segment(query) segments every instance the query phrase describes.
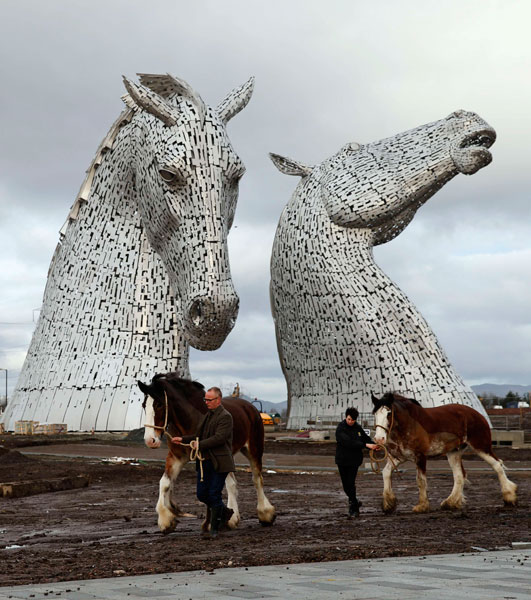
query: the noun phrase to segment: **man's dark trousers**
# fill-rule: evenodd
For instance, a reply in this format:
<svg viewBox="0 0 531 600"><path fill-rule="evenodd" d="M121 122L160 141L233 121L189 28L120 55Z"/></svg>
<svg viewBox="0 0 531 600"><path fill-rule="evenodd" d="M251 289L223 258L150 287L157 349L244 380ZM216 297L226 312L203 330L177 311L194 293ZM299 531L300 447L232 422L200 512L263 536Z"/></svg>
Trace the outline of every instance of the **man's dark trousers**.
<svg viewBox="0 0 531 600"><path fill-rule="evenodd" d="M354 513L359 511L358 501L356 497L356 476L360 465L350 466L341 465L337 465L343 488L345 493L349 499L349 503L353 510Z"/></svg>
<svg viewBox="0 0 531 600"><path fill-rule="evenodd" d="M201 473L199 469L197 472L197 498L211 508L223 506L222 496L222 492L225 482L228 473L219 473L215 471L212 461L207 459L203 461L203 482L201 482Z"/></svg>

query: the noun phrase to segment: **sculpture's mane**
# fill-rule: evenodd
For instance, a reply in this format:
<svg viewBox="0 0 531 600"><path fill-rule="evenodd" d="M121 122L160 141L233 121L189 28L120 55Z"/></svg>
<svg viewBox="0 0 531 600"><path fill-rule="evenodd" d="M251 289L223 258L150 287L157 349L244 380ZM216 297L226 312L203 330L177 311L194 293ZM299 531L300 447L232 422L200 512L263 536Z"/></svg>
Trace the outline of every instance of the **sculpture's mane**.
<svg viewBox="0 0 531 600"><path fill-rule="evenodd" d="M123 111L112 125L100 144L94 158L86 172L86 176L82 183L75 200L71 207L66 220L60 230L60 242L62 241L70 224L78 218L80 208L89 198L95 173L102 161L105 154L113 149L115 140L120 130L125 124L129 123L134 115L139 109L129 94L125 94L121 98L127 108ZM145 74L139 74L140 82L165 99L181 96L185 97L182 88L176 88L175 79L169 75Z"/></svg>

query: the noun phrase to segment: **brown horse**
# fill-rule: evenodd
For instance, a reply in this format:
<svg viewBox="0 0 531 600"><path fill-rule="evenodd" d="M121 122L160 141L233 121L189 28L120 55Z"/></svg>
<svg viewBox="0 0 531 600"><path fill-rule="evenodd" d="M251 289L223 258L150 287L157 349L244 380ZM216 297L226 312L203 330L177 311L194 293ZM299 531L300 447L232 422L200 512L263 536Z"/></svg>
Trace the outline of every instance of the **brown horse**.
<svg viewBox="0 0 531 600"><path fill-rule="evenodd" d="M158 526L163 533L168 533L174 530L177 524L177 517L182 514L178 507L170 500L172 486L183 467L190 459L190 449L170 442L169 437L191 435L196 433L201 418L207 411L204 401L204 386L198 382L180 378L176 373L156 374L149 385L139 381L138 384L145 397L143 406L146 412L145 443L149 448L158 448L161 444L161 437L167 432L169 452L167 456L165 470L159 485L159 497L156 507L158 515ZM256 408L248 402L239 398L227 397L222 400L224 408L230 412L233 418L233 454L239 451L249 460L258 499L257 510L260 523L264 525L271 525L275 518L275 510L266 497L263 489L262 460L264 445L264 430L261 417ZM235 511L228 523L230 528L236 528L240 519L237 501L237 485L234 473L229 473L226 480L228 499L227 506ZM204 520L203 529L208 528L208 520Z"/></svg>
<svg viewBox="0 0 531 600"><path fill-rule="evenodd" d="M451 495L441 503L442 508L455 509L461 508L465 502L463 491L466 475L462 462L462 453L468 447L489 464L497 474L501 487L504 503L508 505L515 505L517 500L516 492L517 486L507 478L502 462L493 454L490 427L485 418L475 410L465 405L451 404L425 409L416 400L406 398L394 393L387 393L380 400L372 394L373 410L375 417L375 442L386 446L389 453L389 458L383 472L384 485L383 498L383 510L387 513L394 512L397 502L393 492L391 479L394 466L408 460L415 461L417 468L417 482L419 489L419 501L412 511L421 513L429 511L429 503L427 494L426 463L427 458L446 455L453 472L454 483Z"/></svg>

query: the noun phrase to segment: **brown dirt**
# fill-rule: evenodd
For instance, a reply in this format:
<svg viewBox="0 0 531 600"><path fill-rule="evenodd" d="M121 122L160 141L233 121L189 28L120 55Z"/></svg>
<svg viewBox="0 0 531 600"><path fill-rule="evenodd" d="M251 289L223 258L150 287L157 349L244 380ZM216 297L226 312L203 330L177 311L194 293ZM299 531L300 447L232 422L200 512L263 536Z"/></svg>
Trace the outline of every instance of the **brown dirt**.
<svg viewBox="0 0 531 600"><path fill-rule="evenodd" d="M510 476L519 486L519 507L503 508L496 475L489 471L470 471L466 510L454 513L440 510L437 505L451 492L450 473L433 473L428 477L433 511L422 515L411 514L411 508L416 502L415 472L411 467L393 484L400 503L396 515L385 516L380 512L381 476L359 473L359 496L363 499L362 518L349 521L345 517L346 503L337 474L331 473L265 473L266 494L276 507L278 516L273 527L260 527L254 509L256 500L249 473L238 473L242 522L237 530L226 533L214 541L199 536L204 507L194 498L195 472L188 468L182 473L173 497L184 511L195 514L197 518L182 518L175 533L164 536L157 530L155 508L162 466L150 464L116 464L98 459L51 459L25 456L16 451L0 454L0 481L34 480L83 474L91 476L91 484L87 488L43 494L14 499L0 499L0 585L10 585L213 568L471 551L476 547L489 549L510 546L511 542L529 541L531 471L511 471Z"/></svg>

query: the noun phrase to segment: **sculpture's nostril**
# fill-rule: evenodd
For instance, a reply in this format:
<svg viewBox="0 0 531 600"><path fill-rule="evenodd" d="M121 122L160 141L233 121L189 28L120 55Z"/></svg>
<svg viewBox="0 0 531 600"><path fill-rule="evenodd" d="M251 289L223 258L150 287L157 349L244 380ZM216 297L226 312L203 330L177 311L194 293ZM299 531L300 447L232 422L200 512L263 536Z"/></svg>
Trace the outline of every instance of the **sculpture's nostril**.
<svg viewBox="0 0 531 600"><path fill-rule="evenodd" d="M193 302L191 306L189 311L189 315L191 320L195 326L199 326L204 318L205 308L203 300L199 299Z"/></svg>

